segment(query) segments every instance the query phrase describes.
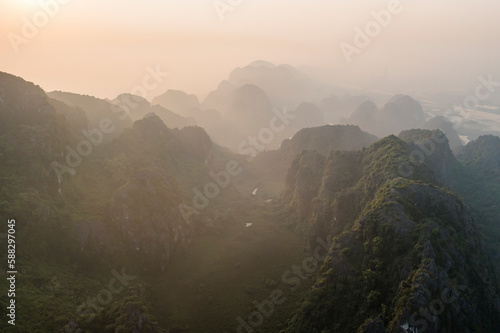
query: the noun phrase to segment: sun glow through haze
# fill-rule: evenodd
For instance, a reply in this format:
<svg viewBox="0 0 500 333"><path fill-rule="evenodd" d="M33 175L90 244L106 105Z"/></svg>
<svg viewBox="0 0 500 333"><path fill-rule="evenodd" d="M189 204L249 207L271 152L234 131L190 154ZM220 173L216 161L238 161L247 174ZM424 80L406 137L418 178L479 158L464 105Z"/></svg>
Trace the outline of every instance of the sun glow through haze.
<svg viewBox="0 0 500 333"><path fill-rule="evenodd" d="M339 47L340 42L353 42L355 27L361 27L372 18L370 13L387 7L388 1L283 1L246 0L224 14L224 21L220 20L211 0L173 1L112 1L82 0L62 1L57 11L29 42L20 46L20 53L13 52L11 44L6 36L10 33L20 34L25 20L32 21L33 16L42 11L42 3L50 3L58 0L8 0L1 5L0 31L4 37L0 42L3 70L40 83L45 90L68 89L77 92L112 98L121 92L130 90L143 75L145 66L160 63L171 75L161 89L178 88L203 96L211 90L236 67L245 65L257 59L297 66L310 65L329 70L328 77L341 81L347 78L359 81L382 75L386 66L393 78L403 77L420 82L447 83L457 84L454 70L461 67L472 79L485 68L498 70L500 24L495 16L500 10L500 3L492 1L480 6L469 1L401 1L403 10L353 63L347 65ZM482 59L471 65L470 58L479 55ZM97 83L94 76L98 73L100 78Z"/></svg>

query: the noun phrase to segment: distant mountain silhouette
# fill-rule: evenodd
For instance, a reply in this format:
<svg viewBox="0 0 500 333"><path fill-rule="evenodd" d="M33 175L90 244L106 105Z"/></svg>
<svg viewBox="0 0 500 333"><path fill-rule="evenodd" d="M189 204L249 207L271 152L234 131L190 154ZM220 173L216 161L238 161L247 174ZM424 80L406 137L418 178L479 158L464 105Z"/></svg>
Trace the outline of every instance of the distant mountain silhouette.
<svg viewBox="0 0 500 333"><path fill-rule="evenodd" d="M239 130L251 133L257 131L262 128L268 126L269 120L272 116L272 112L273 106L269 98L265 92L257 86L250 84L246 84L237 89L231 98L231 102L229 110L225 115L228 121Z"/></svg>
<svg viewBox="0 0 500 333"><path fill-rule="evenodd" d="M296 117L294 120L294 124L299 127L301 127L296 129L299 130L302 128L315 127L325 125L325 121L323 112L318 108L318 106L313 103L309 102L302 102L297 108L294 112Z"/></svg>
<svg viewBox="0 0 500 333"><path fill-rule="evenodd" d="M403 130L418 128L423 128L425 124L425 118L423 110L420 104L410 96L404 95L396 95L387 102L380 111L373 102L366 102L360 105L356 111L348 118L341 121L342 123L359 125L362 129L380 136L385 136L391 134L397 134Z"/></svg>
<svg viewBox="0 0 500 333"><path fill-rule="evenodd" d="M197 96L193 94L188 94L182 91L178 90L168 90L167 92L154 98L151 104L156 105L157 104L182 116L187 117L191 117L195 115L197 111L200 107L200 104Z"/></svg>
<svg viewBox="0 0 500 333"><path fill-rule="evenodd" d="M441 130L447 137L449 141L450 148L455 152L456 152L463 146L460 138L454 126L446 117L440 116L436 116L425 123L424 129L434 130L437 129Z"/></svg>
<svg viewBox="0 0 500 333"><path fill-rule="evenodd" d="M239 87L225 80L218 85L217 89L209 93L203 101L202 106L205 109L216 109L223 114L226 113L230 106L231 97L238 88Z"/></svg>
<svg viewBox="0 0 500 333"><path fill-rule="evenodd" d="M183 117L159 105L152 105L145 99L139 96L128 94L121 94L111 102L117 105L124 108L133 122L142 119L146 115L153 112L160 117L167 127L172 128L182 128L188 126L193 126L197 124L193 117Z"/></svg>
<svg viewBox="0 0 500 333"><path fill-rule="evenodd" d="M291 108L296 108L301 102L308 101L315 101L319 99L318 93L321 89L322 84L313 80L301 71L289 65L277 65L264 61L256 61L245 67L239 67L232 71L229 77L228 81L237 86L241 86L247 84L252 84L257 86L266 92L274 103Z"/></svg>
<svg viewBox="0 0 500 333"><path fill-rule="evenodd" d="M349 117L353 112L357 110L360 105L367 101L371 101L368 97L364 96L353 96L347 95L342 97L338 97L335 95L331 95L331 96L322 100L319 105L325 116L325 120L329 123L335 124L339 122L343 118Z"/></svg>

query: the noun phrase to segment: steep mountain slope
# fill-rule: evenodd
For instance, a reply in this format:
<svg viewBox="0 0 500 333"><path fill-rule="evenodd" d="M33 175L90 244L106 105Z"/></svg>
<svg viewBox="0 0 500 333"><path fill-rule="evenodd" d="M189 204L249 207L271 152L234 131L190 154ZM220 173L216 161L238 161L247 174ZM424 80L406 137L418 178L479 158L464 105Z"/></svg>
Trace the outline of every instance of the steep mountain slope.
<svg viewBox="0 0 500 333"><path fill-rule="evenodd" d="M327 156L332 150L359 150L372 144L377 141L377 137L368 133L361 131L359 127L350 125L326 125L321 127L311 128L306 128L300 131L290 139L284 140L280 148L287 156L287 159L291 159L304 150L316 150L321 154Z"/></svg>
<svg viewBox="0 0 500 333"><path fill-rule="evenodd" d="M86 116L82 110L70 107L62 103L49 98L41 88L20 78L4 73L0 73L0 95L2 99L0 103L0 155L2 159L0 178L0 212L12 218L19 218L23 223L18 224L18 232L22 234L26 231L27 243L31 245L30 250L43 255L52 255L57 259L62 253L59 246L69 245L61 230L61 240L49 248L45 245L57 237L49 232L50 228L60 228L68 217L61 209L65 205L60 201L59 184L52 163L65 155L70 147L75 147L90 127ZM26 248L21 253L30 253Z"/></svg>
<svg viewBox="0 0 500 333"><path fill-rule="evenodd" d="M361 149L369 146L378 139L374 136L362 131L357 126L343 125L326 125L321 127L309 128L305 128L296 133L292 138L283 140L279 149L260 153L255 158L250 165L251 171L256 177L257 185L260 183L262 187L275 188L269 193L274 193L281 190L284 184L286 173L292 162L296 156L306 150L317 150L322 156L327 156L331 151L344 150L348 151Z"/></svg>
<svg viewBox="0 0 500 333"><path fill-rule="evenodd" d="M110 103L88 97L67 95L88 106L98 127L94 127L83 110L49 98L42 89L19 78L2 73L0 77L0 115L3 127L0 137L0 155L4 161L0 178L0 210L3 216L17 219L16 234L21 245L17 253L17 262L25 273L18 289L23 290L18 299L29 311L19 315L19 331L59 331L67 324L69 331L103 331L106 326L132 330L133 325L149 325L152 332L163 332L150 316L148 307L151 297L125 300L126 293L116 295L109 307L96 315L90 306L82 308L80 302L100 291L99 281L109 280L109 267L127 267L127 271L144 272L161 272L192 242L198 229L207 228L204 223L218 208L217 203L227 197L239 198L232 182L224 185L225 189L203 212L186 217L179 207L183 204L192 206L194 187L214 181L209 172L220 174L221 167L235 156L214 145L204 130L197 127L186 127L181 130L167 128L158 116L152 114L128 127L110 134L113 123L111 119L103 125L98 119L99 112L113 117ZM0 286L6 288L7 279L3 279ZM2 332L7 324L4 320L0 325ZM5 298L0 301L1 306L6 307Z"/></svg>
<svg viewBox="0 0 500 333"><path fill-rule="evenodd" d="M101 127L95 128L84 111L48 97L42 89L20 78L0 72L0 116L1 120L0 151L3 160L0 176L0 211L3 217L16 220L16 239L18 246L16 254L16 264L22 272L22 279L18 280L16 300L26 310L18 312L15 330L3 320L0 324L0 331L27 332L61 331L72 317L71 326L76 330L85 326L91 329L98 319L89 326L86 316L76 310L85 294L99 287L98 282L102 275L96 270L91 278L78 272L79 268L86 270L110 258L110 252L101 251L110 247L108 230L99 224L99 211L90 209L85 221L80 221L78 210L87 204L80 201L84 192L91 197L95 188L90 189L84 185L77 189L75 178L70 175L82 170L81 160L71 168L63 165L68 155L75 157L82 152L89 158L104 141L106 133L100 132ZM112 321L128 313L126 309L115 308L114 313L106 313L107 319ZM147 314L146 301L140 299L135 306L140 306L139 317L150 320ZM140 321L130 317L127 323L117 321L116 327L128 328ZM85 264L85 257L92 250L95 255ZM0 300L1 308L7 308L6 297ZM6 291L8 281L4 278L0 285ZM81 252L82 241L90 247ZM63 178L56 170L66 170ZM0 243L5 247L6 238L1 238ZM6 254L2 254L2 260L7 260ZM1 233L6 233L5 224Z"/></svg>
<svg viewBox="0 0 500 333"><path fill-rule="evenodd" d="M114 125L114 130L104 139L106 140L113 137L116 137L123 129L131 126L132 122L126 111L120 107L102 99L96 98L92 96L82 95L67 92L55 91L46 94L50 97L72 107L77 107L84 111L90 126L94 128L99 128L104 119L109 119Z"/></svg>
<svg viewBox="0 0 500 333"><path fill-rule="evenodd" d="M468 143L467 146L463 147L458 155L458 160L464 165L458 170L460 178L457 190L465 199L470 206L475 215L479 217L482 232L488 241L488 245L492 251L497 272L497 276L500 276L500 164L500 138L495 136L488 135L480 137L476 140Z"/></svg>
<svg viewBox="0 0 500 333"><path fill-rule="evenodd" d="M308 231L310 249L315 249L317 236L334 235L333 244L310 294L290 321L286 332L400 332L408 328L411 332L494 332L499 325L500 303L495 277L485 244L477 225L468 209L456 195L440 185L448 179L441 177L453 171L442 172L441 167L451 167L454 163L453 159L439 165L431 159L415 167L415 172L407 179L399 177L400 164L410 163L410 156L416 146L390 135L362 152L332 153L325 159L312 152L305 152L294 161L287 177L287 189L283 198L297 211L297 223ZM418 131L401 135L407 139L411 137L418 143L434 136L432 132ZM437 145L435 154L442 159L450 149L445 145Z"/></svg>
<svg viewBox="0 0 500 333"><path fill-rule="evenodd" d="M477 140L469 142L459 153L459 158L467 164L475 166L484 170L498 170L500 167L500 139L498 136L488 135L479 137Z"/></svg>
<svg viewBox="0 0 500 333"><path fill-rule="evenodd" d="M455 190L457 184L456 169L460 166L450 147L447 136L441 130L428 130L414 129L401 132L398 137L407 143L409 151L410 167L409 172L420 179L431 179L436 182L449 188ZM411 169L425 164L426 168ZM408 177L400 168L400 175Z"/></svg>

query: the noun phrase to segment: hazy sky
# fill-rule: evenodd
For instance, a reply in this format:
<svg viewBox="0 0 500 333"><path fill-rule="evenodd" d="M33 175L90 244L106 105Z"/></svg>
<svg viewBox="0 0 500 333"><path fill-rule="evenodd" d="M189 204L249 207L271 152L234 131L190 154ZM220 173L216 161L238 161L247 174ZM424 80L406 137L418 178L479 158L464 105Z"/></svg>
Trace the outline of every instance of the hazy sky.
<svg viewBox="0 0 500 333"><path fill-rule="evenodd" d="M39 3L51 3L57 0L0 0L0 70L14 74L41 85L46 91L63 90L111 98L122 92L130 92L134 86L140 85L148 67L159 66L170 74L148 98L162 93L168 89L179 89L203 95L211 90L235 68L259 59L298 66L305 65L330 68L336 78L366 78L381 75L387 65L391 77L404 77L410 80L437 81L450 85L490 73L500 75L500 0L401 0L402 11L392 15L391 22L376 35L368 46L352 57L352 63L347 63L340 48L342 42L353 44L355 27L364 28L373 18L371 12L387 9L391 1L361 0L232 0L236 5L232 11L226 11L222 22L211 0L63 0L47 23ZM11 44L12 33L24 38L22 31L25 20L32 22L36 17L39 21L38 33L25 39L17 54Z"/></svg>

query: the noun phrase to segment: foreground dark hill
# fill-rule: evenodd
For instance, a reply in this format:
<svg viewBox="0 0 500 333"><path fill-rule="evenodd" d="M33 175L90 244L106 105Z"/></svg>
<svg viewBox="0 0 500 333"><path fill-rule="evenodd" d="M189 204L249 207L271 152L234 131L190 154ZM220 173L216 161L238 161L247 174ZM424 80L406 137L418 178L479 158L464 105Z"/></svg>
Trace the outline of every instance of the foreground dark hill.
<svg viewBox="0 0 500 333"><path fill-rule="evenodd" d="M18 226L18 231L31 230L28 242L32 241L33 248L40 246L44 237L51 237L47 229L47 225L57 228L64 222L65 216L58 209L62 204L60 199L58 179L51 164L67 154L67 147L76 147L77 143L84 137L82 133L90 128L89 121L82 109L70 107L63 103L49 98L41 88L12 75L0 72L0 95L2 100L0 104L0 156L2 156L2 164L0 176L0 212L6 216L19 218L27 222ZM43 249L35 251L48 254L59 253L58 248ZM68 244L64 238L59 243ZM38 237L40 242L34 241Z"/></svg>
<svg viewBox="0 0 500 333"><path fill-rule="evenodd" d="M64 94L78 106L74 107L52 99L40 88L19 78L2 73L0 77L0 115L3 127L0 137L0 154L3 158L0 180L0 210L3 216L17 219L16 234L21 245L17 253L18 264L26 274L18 288L23 290L18 299L28 311L19 314L19 332L37 331L44 332L61 331L65 325L86 331L108 331L120 328L130 329L141 322L153 332L162 332L149 314L150 297L140 290L125 291L114 299L113 305L96 315L92 309L79 307L86 297L99 292L99 281L109 279L110 267L127 267L128 271L156 273L164 271L202 231L218 226L223 219L219 210L220 200L238 199L237 180L225 175L228 163L235 158L243 159L214 144L201 127L186 127L180 130L168 128L157 115L151 114L128 127L118 118L124 110L114 108L108 102L85 96ZM212 182L218 176L220 195L207 197L204 185ZM58 314L57 318L50 318L47 311ZM220 216L218 222L212 220L214 215ZM1 305L6 308L3 298Z"/></svg>
<svg viewBox="0 0 500 333"><path fill-rule="evenodd" d="M316 240L326 234L335 235L329 254L323 263L315 285L310 294L289 322L286 332L401 332L409 329L413 332L497 332L499 323L500 303L493 266L477 224L468 208L458 196L444 186L456 163L447 144L438 144L434 154L437 159L427 161L416 167L408 178L401 177L401 165L411 163L409 156L416 146L412 144L443 136L437 132L415 131L402 134L407 141L391 136L379 141L363 152L336 152L324 157L314 152L304 152L295 159L287 176L287 189L284 198L297 212L297 223L307 230L312 251L317 244Z"/></svg>
<svg viewBox="0 0 500 333"><path fill-rule="evenodd" d="M93 321L92 325L88 325L90 312L76 310L82 298L82 291L98 287L97 280L68 270L73 265L84 267L83 255L79 253L75 231L77 217L73 208L80 199L81 192L65 193L61 187L62 177L57 175L53 163L62 159L71 151L84 149L80 143L88 138L89 132L95 130L83 109L70 107L64 103L49 98L41 88L12 75L0 73L0 115L2 127L0 137L0 155L3 161L0 176L0 211L3 217L16 220L16 266L23 277L17 281L16 303L25 310L17 312L15 328L4 321L0 323L0 331L25 332L63 332L65 324L70 331L78 331L84 322L91 331L103 331L102 319L110 329L132 327L141 322L143 327L161 332L154 319L150 316L141 290L124 292L123 296L129 296L128 300L116 299L114 310L99 313L101 318ZM104 133L100 133L93 142L100 146L104 140ZM72 168L66 166L67 174L70 178L78 166L74 164ZM4 310L7 306L7 298L1 298L0 303ZM88 143L85 147L87 153L94 149ZM0 284L4 288L8 288L5 277ZM92 259L95 265L106 258ZM77 317L77 313L81 315L78 321L69 319ZM6 245L3 238L0 243Z"/></svg>
<svg viewBox="0 0 500 333"><path fill-rule="evenodd" d="M497 271L497 276L500 276L500 138L496 136L488 135L479 137L477 140L469 142L458 154L458 159L464 166L460 169L460 181L458 184L458 191L465 199L473 211L480 219L483 228L483 232L488 242L488 245L492 250Z"/></svg>

